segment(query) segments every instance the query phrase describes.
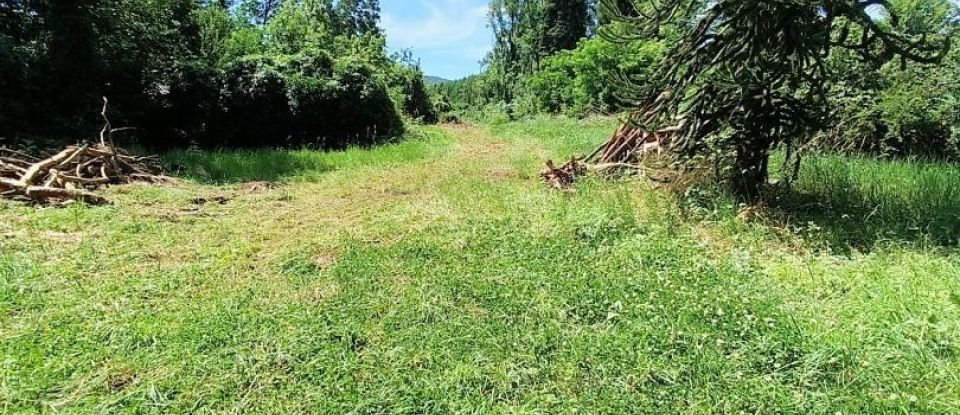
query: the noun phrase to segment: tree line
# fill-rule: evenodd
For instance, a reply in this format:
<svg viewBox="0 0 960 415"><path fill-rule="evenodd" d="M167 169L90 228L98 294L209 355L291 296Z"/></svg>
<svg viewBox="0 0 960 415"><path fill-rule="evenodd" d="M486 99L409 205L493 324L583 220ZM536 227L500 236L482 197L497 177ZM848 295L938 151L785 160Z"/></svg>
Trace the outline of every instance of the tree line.
<svg viewBox="0 0 960 415"><path fill-rule="evenodd" d="M419 67L409 54L388 55L379 22L379 2L375 0L1 0L0 11L0 108L0 145L15 145L45 140L74 140L97 131L102 95L110 98L113 124L137 128L126 133L130 139L151 147L339 146L369 143L401 133L406 119L430 120L435 117Z"/></svg>
<svg viewBox="0 0 960 415"><path fill-rule="evenodd" d="M718 2L683 1L685 9L657 22L643 17L671 7L671 0L540 1L536 0L495 0L490 4L489 23L495 38L493 49L485 60L485 72L468 78L435 86L442 108L453 118L511 119L540 114L561 114L578 117L594 114L611 114L638 108L647 97L642 92L657 86L657 74L671 52L703 14ZM960 53L954 48L938 62L903 62L899 59L868 59L856 52L835 47L824 61L824 118L815 135L817 147L889 155L919 155L946 158L960 158L960 90L954 86L960 77ZM895 15L899 31L908 37L937 36L957 29L957 6L949 0L892 0L882 3L845 0L834 2L796 1L798 9L823 14L826 6L862 4L880 27L891 26ZM832 25L831 37L863 35L862 29ZM788 5L775 1L755 4L763 10L770 3L776 8ZM754 6L749 0L738 0L722 4ZM682 61L675 69L682 70L688 65Z"/></svg>

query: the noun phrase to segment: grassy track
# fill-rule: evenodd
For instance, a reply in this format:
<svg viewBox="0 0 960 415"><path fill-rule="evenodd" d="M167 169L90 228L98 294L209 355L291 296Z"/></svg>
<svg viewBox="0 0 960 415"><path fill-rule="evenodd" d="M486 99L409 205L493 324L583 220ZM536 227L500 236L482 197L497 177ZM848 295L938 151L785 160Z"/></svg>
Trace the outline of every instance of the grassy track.
<svg viewBox="0 0 960 415"><path fill-rule="evenodd" d="M35 210L7 202L0 205L0 413L378 413L899 414L960 414L960 253L948 233L958 220L950 167L916 163L882 168L867 161L814 160L823 176L799 185L821 203L782 211L789 226L737 221L734 208L718 198L706 203L677 200L629 179L612 184L586 180L571 194L545 190L535 176L542 160L588 149L611 131L611 123L544 120L488 127L423 128L412 140L376 149L331 153L181 153L169 156L192 180L167 188L135 186L110 189L114 207ZM888 175L932 184L921 191L893 194L871 181ZM936 196L935 212L925 221L916 198ZM278 189L255 188L241 182L262 179L282 181ZM229 196L230 202L196 205L191 199Z"/></svg>

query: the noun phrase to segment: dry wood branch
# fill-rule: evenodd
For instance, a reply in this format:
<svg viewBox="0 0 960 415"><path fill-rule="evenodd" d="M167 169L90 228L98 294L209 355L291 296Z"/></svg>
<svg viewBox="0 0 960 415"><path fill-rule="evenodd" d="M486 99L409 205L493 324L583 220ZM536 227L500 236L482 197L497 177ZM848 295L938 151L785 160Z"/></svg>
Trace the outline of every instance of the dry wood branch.
<svg viewBox="0 0 960 415"><path fill-rule="evenodd" d="M676 125L654 131L647 131L635 124L628 122L623 123L609 139L587 156L582 158L575 157L568 163L558 168L551 161L547 161L547 168L541 172L541 176L547 185L554 188L566 188L572 185L578 176L587 172L606 173L613 171L630 171L648 173L653 171L642 166L643 159L652 154L658 154L669 147L673 138L683 127L684 121L679 119ZM638 119L652 119L649 109L647 114L637 114Z"/></svg>
<svg viewBox="0 0 960 415"><path fill-rule="evenodd" d="M112 138L112 126L107 114L108 107L109 101L106 97L102 97L103 105L102 110L100 114L104 121L104 125L100 133L100 144L105 147L111 148L115 148Z"/></svg>
<svg viewBox="0 0 960 415"><path fill-rule="evenodd" d="M686 123L682 118L674 125L654 131L646 131L642 127L630 122L623 123L611 137L587 156L582 158L575 157L567 164L556 168L552 161L547 161L547 168L539 174L548 186L563 189L571 186L577 177L588 172L606 174L612 172L634 172L647 174L664 172L644 167L642 162L648 155L655 155L669 149L674 137L683 129ZM652 110L647 108L646 113L635 113L633 119L654 119Z"/></svg>
<svg viewBox="0 0 960 415"><path fill-rule="evenodd" d="M62 167L72 163L78 158L86 153L89 148L89 145L83 145L78 149L71 155L67 159L60 163L61 168Z"/></svg>
<svg viewBox="0 0 960 415"><path fill-rule="evenodd" d="M9 198L27 198L41 203L69 200L83 201L92 204L105 204L107 199L89 192L102 186L134 182L167 183L173 179L160 175L159 163L152 158L137 158L125 155L120 151L111 151L101 146L84 145L79 147L71 146L49 158L31 163L24 160L7 158L0 162L0 197Z"/></svg>
<svg viewBox="0 0 960 415"><path fill-rule="evenodd" d="M34 164L23 175L20 181L21 185L27 186L35 184L38 178L52 167L61 163L73 154L76 149L72 147L67 148L54 156Z"/></svg>
<svg viewBox="0 0 960 415"><path fill-rule="evenodd" d="M108 100L104 97L102 115L105 125L101 131L99 143L67 147L49 157L41 158L16 150L0 148L0 198L31 199L41 204L63 201L81 201L91 204L104 204L108 202L105 198L90 192L104 186L134 182L167 183L174 180L161 174L161 165L156 157L134 157L127 152L114 146L112 138L113 129L107 116Z"/></svg>
<svg viewBox="0 0 960 415"><path fill-rule="evenodd" d="M5 153L9 154L15 157L19 160L25 160L29 163L40 161L40 159L28 154L17 150L11 149L4 147L0 147L0 154Z"/></svg>
<svg viewBox="0 0 960 415"><path fill-rule="evenodd" d="M47 202L52 199L61 200L75 200L94 205L102 205L110 203L107 199L103 197L84 190L76 190L61 188L31 186L26 189L25 195L39 202Z"/></svg>
<svg viewBox="0 0 960 415"><path fill-rule="evenodd" d="M6 172L10 172L19 173L18 177L22 176L27 170L27 169L19 165L14 164L5 162L0 160L0 173Z"/></svg>
<svg viewBox="0 0 960 415"><path fill-rule="evenodd" d="M7 191L13 190L16 191L21 189L22 187L18 181L0 177L0 190Z"/></svg>

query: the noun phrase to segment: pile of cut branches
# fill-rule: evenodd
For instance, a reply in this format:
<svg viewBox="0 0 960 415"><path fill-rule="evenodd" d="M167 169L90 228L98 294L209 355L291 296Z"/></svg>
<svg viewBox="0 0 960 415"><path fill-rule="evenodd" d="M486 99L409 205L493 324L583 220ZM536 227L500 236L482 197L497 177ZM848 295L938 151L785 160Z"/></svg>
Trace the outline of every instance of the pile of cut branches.
<svg viewBox="0 0 960 415"><path fill-rule="evenodd" d="M103 186L136 182L161 183L171 180L161 174L161 164L156 157L136 157L115 146L112 139L113 129L106 115L107 102L104 98L103 116L105 125L100 135L100 143L69 146L58 153L41 158L12 149L0 148L0 197L11 199L23 199L43 204L71 201L81 201L89 204L98 205L109 203L107 199L91 192Z"/></svg>
<svg viewBox="0 0 960 415"><path fill-rule="evenodd" d="M624 122L611 137L589 155L585 157L574 157L566 164L557 168L552 160L547 161L547 167L539 175L549 187L560 189L567 188L573 184L577 177L587 172L611 173L628 171L635 172L647 170L641 163L644 158L652 154L660 154L665 150L669 149L674 134L682 128L684 121L680 120L676 125L653 131L649 131L631 121ZM653 120L653 114L647 113L635 114L629 119ZM638 116L643 118L633 118Z"/></svg>

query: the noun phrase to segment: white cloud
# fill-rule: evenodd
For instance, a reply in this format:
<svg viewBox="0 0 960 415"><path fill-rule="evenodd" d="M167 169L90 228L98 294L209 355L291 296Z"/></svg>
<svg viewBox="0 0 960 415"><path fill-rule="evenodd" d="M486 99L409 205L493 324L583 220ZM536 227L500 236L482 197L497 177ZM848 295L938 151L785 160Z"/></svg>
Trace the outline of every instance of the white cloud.
<svg viewBox="0 0 960 415"><path fill-rule="evenodd" d="M486 29L486 6L479 6L467 0L419 0L420 5L427 13L423 15L402 19L388 13L383 14L381 24L386 32L389 43L396 48L413 48L417 50L451 50L461 48L474 49L489 44L488 33ZM471 55L476 55L475 50L468 50Z"/></svg>

